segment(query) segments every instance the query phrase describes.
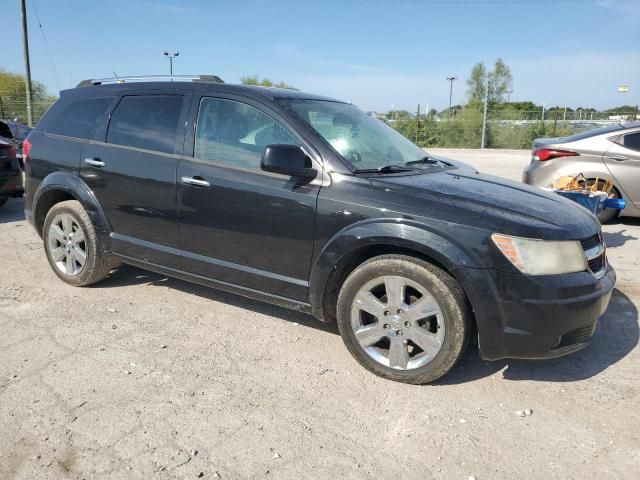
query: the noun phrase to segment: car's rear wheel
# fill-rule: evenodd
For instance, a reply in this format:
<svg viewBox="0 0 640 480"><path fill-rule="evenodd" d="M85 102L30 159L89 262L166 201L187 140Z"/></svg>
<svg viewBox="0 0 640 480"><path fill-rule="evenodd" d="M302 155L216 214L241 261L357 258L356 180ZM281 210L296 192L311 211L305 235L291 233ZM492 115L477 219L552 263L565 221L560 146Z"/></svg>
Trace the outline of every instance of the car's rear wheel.
<svg viewBox="0 0 640 480"><path fill-rule="evenodd" d="M609 222L618 217L620 210L607 208L600 212L597 217L601 224L605 224ZM613 186L610 193L610 198L621 198L620 192ZM605 184L605 180L598 180L598 189L603 188ZM592 186L596 179L588 179L588 186Z"/></svg>
<svg viewBox="0 0 640 480"><path fill-rule="evenodd" d="M469 311L462 288L452 277L442 270L424 261L404 255L385 255L368 260L353 271L344 282L338 298L337 313L339 331L346 346L359 363L372 372L384 378L407 383L422 384L436 380L450 371L463 353L470 330Z"/></svg>
<svg viewBox="0 0 640 480"><path fill-rule="evenodd" d="M100 281L105 278L114 266L113 261L103 252L99 237L87 213L78 201L71 200L59 203L53 206L46 216L43 228L43 237L46 255L49 262L56 275L67 283L76 286L86 286Z"/></svg>

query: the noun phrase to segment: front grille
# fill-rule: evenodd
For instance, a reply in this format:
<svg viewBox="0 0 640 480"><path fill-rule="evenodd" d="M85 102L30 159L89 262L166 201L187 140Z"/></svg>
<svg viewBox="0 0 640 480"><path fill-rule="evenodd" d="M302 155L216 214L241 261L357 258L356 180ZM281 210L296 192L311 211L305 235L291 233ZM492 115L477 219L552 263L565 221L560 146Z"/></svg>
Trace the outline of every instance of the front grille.
<svg viewBox="0 0 640 480"><path fill-rule="evenodd" d="M589 271L595 276L599 278L606 273L606 251L603 238L601 232L586 239L580 240L588 265Z"/></svg>

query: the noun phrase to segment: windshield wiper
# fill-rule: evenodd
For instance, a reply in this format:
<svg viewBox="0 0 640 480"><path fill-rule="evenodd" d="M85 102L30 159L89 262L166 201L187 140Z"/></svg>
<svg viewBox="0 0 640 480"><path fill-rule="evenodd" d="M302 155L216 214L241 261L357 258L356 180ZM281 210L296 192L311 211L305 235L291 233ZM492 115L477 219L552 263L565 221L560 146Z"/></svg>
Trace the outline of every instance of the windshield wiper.
<svg viewBox="0 0 640 480"><path fill-rule="evenodd" d="M443 161L434 158L427 155L417 160L406 162L405 165L427 164L439 165L444 166L450 166L449 164Z"/></svg>
<svg viewBox="0 0 640 480"><path fill-rule="evenodd" d="M393 165L386 165L378 168L362 169L355 169L353 172L357 174L362 173L379 173L383 174L401 172L415 170L405 165L395 164Z"/></svg>

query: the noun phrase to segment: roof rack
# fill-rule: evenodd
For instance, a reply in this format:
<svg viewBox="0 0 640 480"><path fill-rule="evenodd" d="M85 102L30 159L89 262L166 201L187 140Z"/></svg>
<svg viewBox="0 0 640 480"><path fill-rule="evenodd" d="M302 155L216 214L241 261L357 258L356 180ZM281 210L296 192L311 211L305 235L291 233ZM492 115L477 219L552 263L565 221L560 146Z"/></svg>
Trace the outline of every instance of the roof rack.
<svg viewBox="0 0 640 480"><path fill-rule="evenodd" d="M177 81L186 82L184 81L211 83L225 83L221 78L215 75L144 75L140 76L129 76L94 79L89 79L81 81L76 87L83 87L106 84L111 84L137 82Z"/></svg>

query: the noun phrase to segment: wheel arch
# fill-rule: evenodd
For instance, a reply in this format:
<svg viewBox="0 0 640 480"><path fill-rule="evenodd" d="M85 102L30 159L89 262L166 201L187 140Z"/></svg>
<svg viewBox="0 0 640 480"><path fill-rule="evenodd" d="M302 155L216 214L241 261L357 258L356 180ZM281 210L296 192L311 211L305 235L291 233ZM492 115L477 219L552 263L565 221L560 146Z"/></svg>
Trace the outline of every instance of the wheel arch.
<svg viewBox="0 0 640 480"><path fill-rule="evenodd" d="M42 231L45 219L47 214L53 206L63 201L75 200L80 203L88 214L103 242L102 244L108 249L109 244L109 234L111 230L109 223L93 192L82 180L72 173L68 172L55 172L44 178L38 187L34 195L33 208L33 224L38 234L42 237Z"/></svg>
<svg viewBox="0 0 640 480"><path fill-rule="evenodd" d="M437 233L414 225L387 221L362 224L350 227L340 232L327 242L315 260L311 271L309 296L312 312L317 318L324 322L334 322L336 318L336 302L340 287L348 275L359 265L371 258L387 254L402 254L426 261L448 273L460 284L464 291L464 279L459 277L458 265L475 266L477 261L457 245Z"/></svg>

